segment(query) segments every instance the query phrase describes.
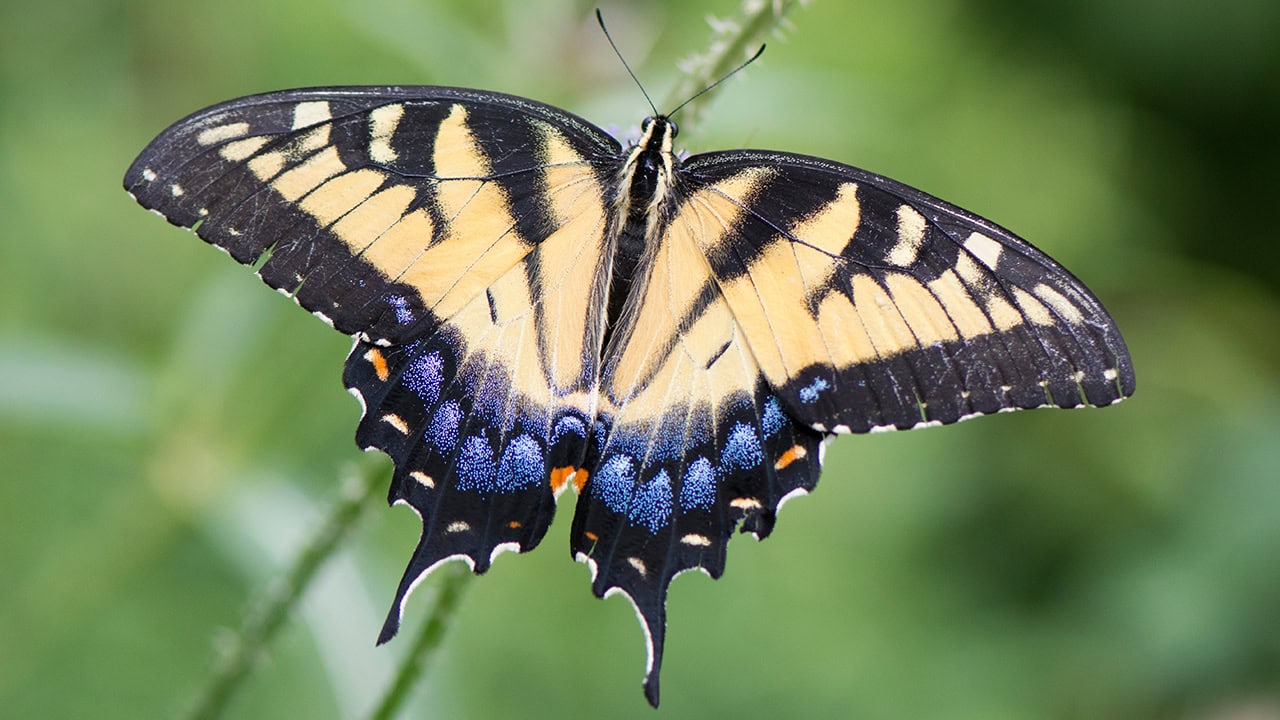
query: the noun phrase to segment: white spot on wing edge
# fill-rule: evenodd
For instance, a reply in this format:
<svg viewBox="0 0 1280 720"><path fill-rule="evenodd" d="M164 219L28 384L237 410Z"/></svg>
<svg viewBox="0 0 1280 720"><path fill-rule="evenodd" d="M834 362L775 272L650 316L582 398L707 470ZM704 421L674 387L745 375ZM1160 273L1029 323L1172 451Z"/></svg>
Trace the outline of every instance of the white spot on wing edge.
<svg viewBox="0 0 1280 720"><path fill-rule="evenodd" d="M144 168L141 174L144 180L148 182L151 182L157 179L158 176L154 170L150 168Z"/></svg>

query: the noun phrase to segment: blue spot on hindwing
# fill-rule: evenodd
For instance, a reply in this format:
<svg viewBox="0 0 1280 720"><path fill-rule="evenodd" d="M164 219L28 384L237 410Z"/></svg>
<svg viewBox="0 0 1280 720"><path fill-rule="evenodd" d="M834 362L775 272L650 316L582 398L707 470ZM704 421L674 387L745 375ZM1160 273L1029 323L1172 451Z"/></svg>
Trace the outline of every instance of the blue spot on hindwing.
<svg viewBox="0 0 1280 720"><path fill-rule="evenodd" d="M766 437L772 437L785 426L787 419L782 409L780 402L776 396L770 395L766 400L764 406L764 411L761 418L761 425Z"/></svg>
<svg viewBox="0 0 1280 720"><path fill-rule="evenodd" d="M457 400L451 400L440 405L426 431L426 438L442 455L451 452L457 442L459 428L461 421L461 411Z"/></svg>
<svg viewBox="0 0 1280 720"><path fill-rule="evenodd" d="M418 356L407 366L401 378L402 384L416 394L423 402L425 407L429 409L433 406L438 398L441 385L443 381L443 371L444 363L439 351L434 351L424 356Z"/></svg>
<svg viewBox="0 0 1280 720"><path fill-rule="evenodd" d="M543 447L530 435L520 435L511 441L504 450L496 478L499 490L512 491L538 485L544 478L546 472Z"/></svg>
<svg viewBox="0 0 1280 720"><path fill-rule="evenodd" d="M584 440L587 436L587 431L586 426L582 419L574 415L566 415L557 420L551 432L549 443L553 445L566 435L571 435Z"/></svg>
<svg viewBox="0 0 1280 720"><path fill-rule="evenodd" d="M387 300L393 309L398 323L402 325L406 325L410 324L414 321L414 317L408 301L404 296L394 294L387 296Z"/></svg>
<svg viewBox="0 0 1280 720"><path fill-rule="evenodd" d="M642 526L655 534L668 524L672 510L672 490L669 476L664 468L652 479L636 488L627 511L628 518L633 525Z"/></svg>
<svg viewBox="0 0 1280 720"><path fill-rule="evenodd" d="M709 510L712 506L716 497L715 476L715 471L710 461L704 457L697 457L686 469L681 487L679 499L680 506L685 510Z"/></svg>
<svg viewBox="0 0 1280 720"><path fill-rule="evenodd" d="M634 489L634 461L627 455L613 455L603 462L592 479L593 496L602 501L613 512L623 514L627 513L630 498Z"/></svg>
<svg viewBox="0 0 1280 720"><path fill-rule="evenodd" d="M799 390L799 397L802 402L808 404L816 402L821 392L829 389L830 385L825 379L820 377L814 379L810 384Z"/></svg>
<svg viewBox="0 0 1280 720"><path fill-rule="evenodd" d="M458 455L455 466L458 479L456 489L485 492L494 490L495 474L493 451L485 437L481 436L469 436L464 441Z"/></svg>
<svg viewBox="0 0 1280 720"><path fill-rule="evenodd" d="M723 471L729 472L757 467L764 462L764 456L760 441L755 429L745 423L736 423L730 433L721 451L720 466Z"/></svg>

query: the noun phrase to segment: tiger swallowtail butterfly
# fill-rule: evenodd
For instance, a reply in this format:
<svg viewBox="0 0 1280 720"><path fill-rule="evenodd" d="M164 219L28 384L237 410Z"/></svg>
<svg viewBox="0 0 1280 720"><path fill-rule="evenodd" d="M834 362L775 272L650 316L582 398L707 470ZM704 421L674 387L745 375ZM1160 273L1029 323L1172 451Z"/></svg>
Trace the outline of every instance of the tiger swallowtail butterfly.
<svg viewBox="0 0 1280 720"><path fill-rule="evenodd" d="M731 150L683 157L675 152L676 124L663 114L645 119L638 141L625 145L574 114L528 99L467 88L409 86L313 88L253 95L199 110L160 133L129 168L123 185L139 203L223 250L354 341L342 379L364 408L355 439L395 461L388 499L414 508L424 527L378 641L396 634L410 589L445 560L460 559L482 574L503 550L531 551L547 532L559 494L572 484L576 493L570 552L589 566L595 595L624 594L636 608L648 642L645 695L656 707L668 585L677 574L696 569L719 578L734 528L765 538L785 500L815 488L826 440L837 434L925 427L1018 408L1109 406L1134 392L1134 371L1119 330L1094 295L1058 263L1000 226L896 181L837 162L775 151Z"/></svg>

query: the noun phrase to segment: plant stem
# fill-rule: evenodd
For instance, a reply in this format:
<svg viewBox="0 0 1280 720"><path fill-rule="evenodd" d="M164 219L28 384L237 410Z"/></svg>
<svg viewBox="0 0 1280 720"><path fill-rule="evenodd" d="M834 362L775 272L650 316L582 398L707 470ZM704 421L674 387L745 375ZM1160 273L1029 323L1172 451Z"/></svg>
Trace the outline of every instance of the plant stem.
<svg viewBox="0 0 1280 720"><path fill-rule="evenodd" d="M786 15L798 5L804 4L807 0L745 0L735 14L725 19L711 19L713 34L707 50L704 54L693 56L682 63L683 79L673 90L661 108L674 108L719 80L747 59L749 53L758 48L768 35L786 23ZM690 102L681 111L681 125L687 129L699 121L714 91L709 91Z"/></svg>
<svg viewBox="0 0 1280 720"><path fill-rule="evenodd" d="M266 646L291 612L323 563L334 553L338 545L359 518L363 510L371 507L385 471L383 463L363 463L345 479L340 496L321 525L285 575L273 582L259 602L245 614L240 629L232 639L230 648L223 654L187 716L193 720L211 720L220 716L231 698L255 664Z"/></svg>

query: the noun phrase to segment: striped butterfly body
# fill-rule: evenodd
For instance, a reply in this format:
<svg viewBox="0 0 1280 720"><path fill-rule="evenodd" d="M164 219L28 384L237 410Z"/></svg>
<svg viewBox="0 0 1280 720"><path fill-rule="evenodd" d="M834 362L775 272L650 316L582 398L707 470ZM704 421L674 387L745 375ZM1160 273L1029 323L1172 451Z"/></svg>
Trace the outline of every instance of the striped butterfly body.
<svg viewBox="0 0 1280 720"><path fill-rule="evenodd" d="M137 201L259 270L262 279L355 340L343 381L364 406L356 441L387 453L396 464L389 499L416 509L424 527L379 640L395 635L412 586L446 559L463 559L479 574L504 550L532 550L547 531L559 493L572 484L577 494L570 551L591 568L595 594L623 593L635 605L648 641L645 695L657 705L668 584L691 568L719 577L734 529L767 537L783 501L816 485L824 443L831 435L936 425L1009 409L1113 404L1134 391L1134 372L1118 329L1096 298L1062 266L1006 230L912 188L850 166L794 154L743 150L679 157L673 150L676 125L662 115L645 120L639 142L624 148L604 131L564 111L515 96L443 87L353 87L286 91L237 99L197 112L167 129L142 152L124 179Z"/></svg>

